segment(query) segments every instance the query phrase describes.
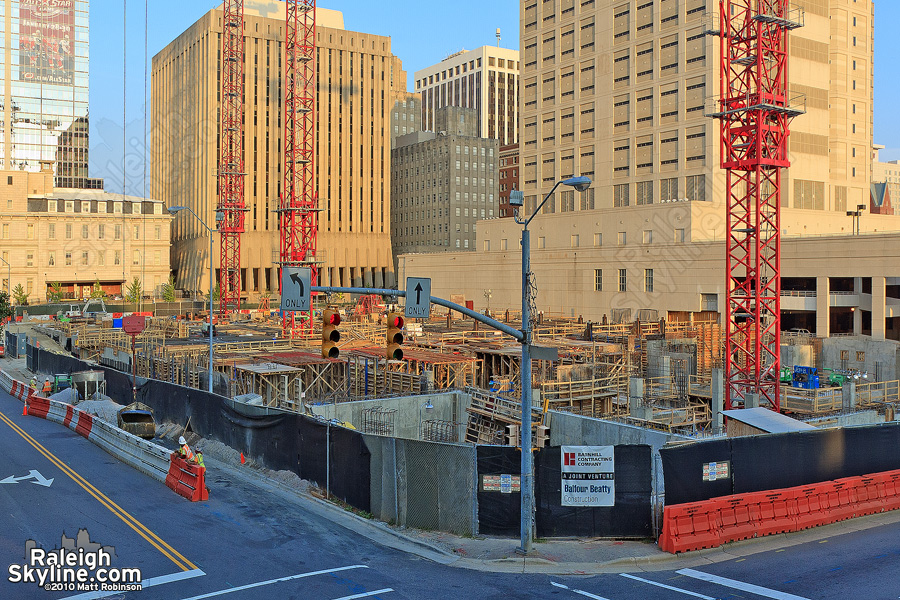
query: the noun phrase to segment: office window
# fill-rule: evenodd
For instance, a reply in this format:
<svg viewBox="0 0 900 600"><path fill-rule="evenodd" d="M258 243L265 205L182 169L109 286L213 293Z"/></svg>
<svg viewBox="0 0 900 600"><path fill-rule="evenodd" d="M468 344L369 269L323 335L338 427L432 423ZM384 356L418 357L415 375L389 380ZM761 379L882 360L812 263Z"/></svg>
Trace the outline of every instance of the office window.
<svg viewBox="0 0 900 600"><path fill-rule="evenodd" d="M53 213L59 212L58 211L58 201L56 200L48 200L48 212Z"/></svg>
<svg viewBox="0 0 900 600"><path fill-rule="evenodd" d="M50 251L48 257L48 266L55 266L56 262L56 252L54 251Z"/></svg>
<svg viewBox="0 0 900 600"><path fill-rule="evenodd" d="M9 239L9 224L5 222L2 226L2 238L5 239Z"/></svg>
<svg viewBox="0 0 900 600"><path fill-rule="evenodd" d="M107 202L103 201L100 201L97 203L98 213L106 213L107 211Z"/></svg>
<svg viewBox="0 0 900 600"><path fill-rule="evenodd" d="M98 227L98 239L102 241L105 237L105 225L103 224L99 224Z"/></svg>
<svg viewBox="0 0 900 600"><path fill-rule="evenodd" d="M89 258L88 251L84 250L83 252L82 250L81 261L81 265L86 267L89 263Z"/></svg>
<svg viewBox="0 0 900 600"><path fill-rule="evenodd" d="M618 281L619 279L618 286L619 292L627 292L627 273L626 269L618 269Z"/></svg>
<svg viewBox="0 0 900 600"><path fill-rule="evenodd" d="M157 240L161 240L161 226L157 225L156 227L155 225L155 239Z"/></svg>
<svg viewBox="0 0 900 600"><path fill-rule="evenodd" d="M70 251L66 251L65 254L65 266L72 266L72 252Z"/></svg>
<svg viewBox="0 0 900 600"><path fill-rule="evenodd" d="M74 211L74 201L65 201L65 212L68 213L73 213Z"/></svg>
<svg viewBox="0 0 900 600"><path fill-rule="evenodd" d="M121 255L119 250L115 250L117 251L114 251L114 265L120 265L121 263Z"/></svg>
<svg viewBox="0 0 900 600"><path fill-rule="evenodd" d="M26 232L26 236L28 240L33 240L34 238L34 224L28 224L27 227Z"/></svg>
<svg viewBox="0 0 900 600"><path fill-rule="evenodd" d="M594 246L598 247L602 246L602 233L595 233L594 236Z"/></svg>
<svg viewBox="0 0 900 600"><path fill-rule="evenodd" d="M91 212L90 207L90 201L81 201L81 212L84 213L89 213Z"/></svg>
<svg viewBox="0 0 900 600"><path fill-rule="evenodd" d="M89 227L87 224L83 224L82 227L82 239L88 239L89 235Z"/></svg>
<svg viewBox="0 0 900 600"><path fill-rule="evenodd" d="M594 271L595 275L594 286L595 291L602 291L602 269L595 269Z"/></svg>
<svg viewBox="0 0 900 600"><path fill-rule="evenodd" d="M618 245L622 246L626 244L627 242L627 237L626 232L618 232L617 237Z"/></svg>
<svg viewBox="0 0 900 600"><path fill-rule="evenodd" d="M537 244L538 249L544 249L546 246L546 238L543 236L539 236L538 239L538 246Z"/></svg>
<svg viewBox="0 0 900 600"><path fill-rule="evenodd" d="M56 239L55 223L51 223L49 224L48 225L48 238L51 239Z"/></svg>
<svg viewBox="0 0 900 600"><path fill-rule="evenodd" d="M98 265L101 266L105 266L105 250L101 250L97 252Z"/></svg>
<svg viewBox="0 0 900 600"><path fill-rule="evenodd" d="M140 230L139 226L134 226L133 229L134 232L133 237L134 240L139 240L140 238Z"/></svg>
<svg viewBox="0 0 900 600"><path fill-rule="evenodd" d="M706 311L711 311L715 312L718 311L718 301L717 303L718 295L716 294L701 294L701 310Z"/></svg>
<svg viewBox="0 0 900 600"><path fill-rule="evenodd" d="M33 267L34 259L34 253L29 251L26 255L26 266L29 267Z"/></svg>
<svg viewBox="0 0 900 600"><path fill-rule="evenodd" d="M644 230L643 232L642 239L642 243L645 244L652 244L653 238L653 231L651 230Z"/></svg>
<svg viewBox="0 0 900 600"><path fill-rule="evenodd" d="M579 241L580 237L578 234L575 234L571 235L571 248L575 248L579 247Z"/></svg>
<svg viewBox="0 0 900 600"><path fill-rule="evenodd" d="M644 291L649 293L653 293L653 269L644 269Z"/></svg>
<svg viewBox="0 0 900 600"><path fill-rule="evenodd" d="M123 226L117 224L114 228L114 239L116 240L120 240L122 236L122 231L121 227Z"/></svg>
<svg viewBox="0 0 900 600"><path fill-rule="evenodd" d="M122 202L115 202L113 203L114 207L114 214L122 214Z"/></svg>

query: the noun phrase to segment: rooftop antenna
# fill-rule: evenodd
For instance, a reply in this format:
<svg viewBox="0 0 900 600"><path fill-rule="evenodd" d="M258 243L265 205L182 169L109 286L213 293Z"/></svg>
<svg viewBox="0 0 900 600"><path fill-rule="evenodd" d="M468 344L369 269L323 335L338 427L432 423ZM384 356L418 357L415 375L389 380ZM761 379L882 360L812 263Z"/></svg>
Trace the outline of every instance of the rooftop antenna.
<svg viewBox="0 0 900 600"><path fill-rule="evenodd" d="M497 28L496 31L497 45L498 49L500 46L501 36L501 32L500 28Z"/></svg>

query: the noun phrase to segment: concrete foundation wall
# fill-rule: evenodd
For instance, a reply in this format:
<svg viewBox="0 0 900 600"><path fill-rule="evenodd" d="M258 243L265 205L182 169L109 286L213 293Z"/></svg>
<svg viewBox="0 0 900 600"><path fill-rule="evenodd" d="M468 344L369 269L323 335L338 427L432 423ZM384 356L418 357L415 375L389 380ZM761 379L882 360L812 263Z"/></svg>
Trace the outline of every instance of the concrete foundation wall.
<svg viewBox="0 0 900 600"><path fill-rule="evenodd" d="M378 406L386 410L395 409L393 437L407 439L420 439L421 421L432 420L452 421L458 424L459 442L464 441L466 424L468 419L466 409L472 400L468 394L458 391L451 392L387 398L322 405L309 405L313 414L329 419L335 419L348 422L362 432L364 424L363 411ZM432 409L424 408L430 402Z"/></svg>
<svg viewBox="0 0 900 600"><path fill-rule="evenodd" d="M843 336L823 339L823 368L842 368L841 351L848 351L846 363L846 369L857 369L868 372L868 381L875 381L876 371L880 381L888 381L900 379L900 368L898 368L898 351L900 343L890 340L878 340L865 336ZM864 356L858 356L857 352L864 352Z"/></svg>

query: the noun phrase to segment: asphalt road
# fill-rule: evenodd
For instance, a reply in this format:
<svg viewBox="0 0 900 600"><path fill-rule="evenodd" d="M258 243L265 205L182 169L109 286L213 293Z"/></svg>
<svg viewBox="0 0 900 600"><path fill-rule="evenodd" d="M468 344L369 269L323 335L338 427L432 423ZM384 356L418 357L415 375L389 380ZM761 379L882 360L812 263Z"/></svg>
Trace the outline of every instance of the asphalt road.
<svg viewBox="0 0 900 600"><path fill-rule="evenodd" d="M7 566L25 562L25 541L31 539L46 550L58 547L63 534L74 538L80 529L87 529L92 542L116 547L111 567L140 568L145 589L109 598L174 599L226 598L230 600L273 597L318 600L380 598L384 600L590 598L613 600L694 598L853 599L897 598L900 594L896 568L900 561L900 525L890 525L683 571L673 563L673 570L577 577L471 571L439 563L380 544L319 516L281 494L226 471L210 471L211 500L193 504L174 494L167 487L126 466L70 430L52 422L21 415L22 403L0 392L0 498L0 559L4 572L0 580L0 598L94 598L101 594L42 590L34 583L10 583Z"/></svg>

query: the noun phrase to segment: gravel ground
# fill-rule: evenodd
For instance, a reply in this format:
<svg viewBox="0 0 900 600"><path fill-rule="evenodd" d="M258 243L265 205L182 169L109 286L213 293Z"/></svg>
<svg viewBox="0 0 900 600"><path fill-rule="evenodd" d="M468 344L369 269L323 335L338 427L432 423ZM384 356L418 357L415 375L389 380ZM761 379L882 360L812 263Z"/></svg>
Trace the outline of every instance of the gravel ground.
<svg viewBox="0 0 900 600"><path fill-rule="evenodd" d="M117 426L117 414L119 410L123 408L123 405L118 404L109 399L101 400L89 400L78 403L78 409L89 413L112 425Z"/></svg>

